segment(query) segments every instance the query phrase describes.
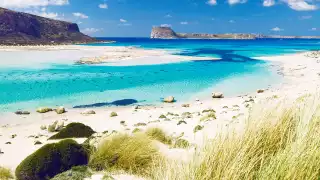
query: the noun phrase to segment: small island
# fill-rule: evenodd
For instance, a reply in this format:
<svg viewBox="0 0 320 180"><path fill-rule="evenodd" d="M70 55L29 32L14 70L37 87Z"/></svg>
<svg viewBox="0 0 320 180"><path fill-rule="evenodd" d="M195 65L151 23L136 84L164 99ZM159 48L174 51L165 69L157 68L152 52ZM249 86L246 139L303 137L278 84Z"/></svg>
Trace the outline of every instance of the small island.
<svg viewBox="0 0 320 180"><path fill-rule="evenodd" d="M243 33L230 33L218 34L198 33L178 33L174 31L171 27L153 27L152 29L150 38L155 39L260 39L264 38L279 39L320 39L320 36L290 36L270 35L255 34Z"/></svg>

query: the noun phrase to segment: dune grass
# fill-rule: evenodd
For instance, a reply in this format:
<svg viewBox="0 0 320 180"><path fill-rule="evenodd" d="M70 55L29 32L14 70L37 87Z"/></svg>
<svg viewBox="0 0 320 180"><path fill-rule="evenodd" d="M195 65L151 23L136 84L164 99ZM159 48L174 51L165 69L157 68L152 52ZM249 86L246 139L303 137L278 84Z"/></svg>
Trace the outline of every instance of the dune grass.
<svg viewBox="0 0 320 180"><path fill-rule="evenodd" d="M145 133L152 139L157 140L165 144L171 145L172 143L172 137L166 135L166 134L162 129L155 127L151 128L148 128Z"/></svg>
<svg viewBox="0 0 320 180"><path fill-rule="evenodd" d="M6 168L0 166L0 179L2 180L6 180L13 179L13 176L10 170Z"/></svg>
<svg viewBox="0 0 320 180"><path fill-rule="evenodd" d="M143 175L149 174L149 170L155 158L159 157L159 152L152 143L152 140L144 133L136 133L132 135L124 134L115 134L111 136L106 139L98 146L97 151L93 153L90 159L89 166L95 170L102 170L115 171L122 170L132 174L136 174Z"/></svg>
<svg viewBox="0 0 320 180"><path fill-rule="evenodd" d="M213 140L208 142L203 149L196 151L191 161L183 162L166 159L160 159L161 162L152 168L152 179L159 180L168 179L191 179L196 180L227 179L283 179L287 180L292 179L319 179L320 175L320 101L319 95L306 99L302 102L299 100L289 106L283 103L278 104L271 107L266 107L266 103L255 109L247 120L247 124L243 132L233 132L221 134Z"/></svg>

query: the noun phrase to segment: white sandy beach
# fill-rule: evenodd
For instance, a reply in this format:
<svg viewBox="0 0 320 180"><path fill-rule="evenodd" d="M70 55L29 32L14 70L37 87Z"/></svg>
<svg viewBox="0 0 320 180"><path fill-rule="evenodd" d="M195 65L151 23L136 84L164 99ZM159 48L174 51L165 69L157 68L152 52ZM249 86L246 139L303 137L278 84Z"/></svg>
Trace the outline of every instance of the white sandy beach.
<svg viewBox="0 0 320 180"><path fill-rule="evenodd" d="M161 50L153 50L131 47L117 46L94 46L72 45L65 45L61 46L19 46L15 47L9 46L0 46L0 53L1 58L0 63L0 67L26 67L35 68L40 65L43 66L50 63L71 64L77 63L86 64L101 64L113 66L147 65L152 64L158 64L171 63L192 60L216 60L219 58L200 57L196 57L173 55L167 51Z"/></svg>
<svg viewBox="0 0 320 180"><path fill-rule="evenodd" d="M214 138L216 134L230 130L235 128L240 131L244 128L245 118L248 114L250 108L260 101L268 100L294 99L307 93L315 92L320 86L320 58L307 57L305 52L297 54L268 57L257 57L256 59L278 62L271 68L276 68L278 72L285 77L283 83L275 88L268 89L263 93L241 94L237 97L231 97L220 99L212 99L210 93L205 100L164 104L157 106L143 106L136 110L132 106L128 107L114 107L98 108L92 109L97 113L94 115L82 115L81 113L85 109L67 109L66 113L58 116L55 112L51 112L44 114L39 114L32 111L30 115L20 116L11 113L0 117L0 122L5 122L9 119L11 123L1 124L0 131L0 149L3 154L0 154L0 164L13 170L27 156L43 145L34 145L34 141L40 141L44 144L52 142L47 140L53 133L40 129L40 125L48 125L57 120L63 121L67 124L73 122L81 122L91 127L98 132L108 131L110 133L114 131L131 133L136 127L134 125L138 123L146 123L147 125L138 128L144 129L155 126L164 129L169 135L178 136L183 133L183 138L194 144L200 146L205 139L210 138ZM113 65L133 65L142 64L169 63L197 59L196 57L187 57L171 55L164 51L146 50L128 47L96 47L74 46L64 46L62 47L47 47L27 48L23 47L17 48L10 47L0 48L0 57L5 53L21 53L22 57L25 50L32 51L45 50L51 52L60 51L59 61L63 61L69 55L75 56L74 60L83 58ZM185 160L188 160L188 156L193 150L171 149L165 146L161 147L161 151L169 157ZM207 109L213 109L216 111L217 119L212 121L204 122L200 122L200 118L206 114L201 112ZM204 129L196 133L193 132L194 127L199 124L203 125ZM192 118L182 118L182 112L191 112ZM117 112L118 116L113 118L109 116L112 111ZM162 114L166 115L170 121L158 118ZM184 120L187 124L176 125L180 120ZM168 115L168 112L179 114L179 117ZM119 121L126 121L126 126L121 125ZM22 65L18 61L10 65ZM190 104L190 107L182 107L182 104ZM30 63L28 58L25 63ZM4 62L0 60L0 66ZM151 56L154 61L150 61ZM12 138L15 133L17 136ZM161 55L161 61L158 60ZM198 57L199 60L204 58ZM8 142L12 144L5 144Z"/></svg>

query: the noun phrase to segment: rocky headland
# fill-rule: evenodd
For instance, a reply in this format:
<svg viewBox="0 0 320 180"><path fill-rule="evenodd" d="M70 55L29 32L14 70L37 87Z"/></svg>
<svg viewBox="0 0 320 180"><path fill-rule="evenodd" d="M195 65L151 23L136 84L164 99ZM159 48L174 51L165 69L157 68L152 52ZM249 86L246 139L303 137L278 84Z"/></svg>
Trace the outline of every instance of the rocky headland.
<svg viewBox="0 0 320 180"><path fill-rule="evenodd" d="M198 33L179 33L175 32L172 28L168 27L153 27L151 32L151 36L149 37L156 39L259 39L263 38L282 39L320 39L320 36L290 36L270 35L253 34L243 33L232 33L218 34Z"/></svg>
<svg viewBox="0 0 320 180"><path fill-rule="evenodd" d="M81 33L77 24L68 22L51 19L38 16L26 13L18 12L2 8L0 8L0 44L3 45L40 45L38 44L47 45L64 44L81 43L96 42L97 40L82 33Z"/></svg>

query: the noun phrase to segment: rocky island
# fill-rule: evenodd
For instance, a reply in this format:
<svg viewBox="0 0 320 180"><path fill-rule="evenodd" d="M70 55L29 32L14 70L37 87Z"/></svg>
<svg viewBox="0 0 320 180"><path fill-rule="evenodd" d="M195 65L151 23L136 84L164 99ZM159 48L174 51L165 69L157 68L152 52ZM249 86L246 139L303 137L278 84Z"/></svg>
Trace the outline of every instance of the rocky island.
<svg viewBox="0 0 320 180"><path fill-rule="evenodd" d="M264 38L285 39L320 39L320 36L290 36L270 35L253 34L243 33L232 33L218 34L198 33L179 33L175 32L172 28L168 27L153 27L152 29L151 36L149 36L153 39L259 39Z"/></svg>
<svg viewBox="0 0 320 180"><path fill-rule="evenodd" d="M2 8L0 8L0 45L33 45L46 44L44 45L61 44L84 43L93 42L97 41L96 39L88 36L80 32L78 25L75 23L66 22L42 17L26 13L18 12Z"/></svg>

